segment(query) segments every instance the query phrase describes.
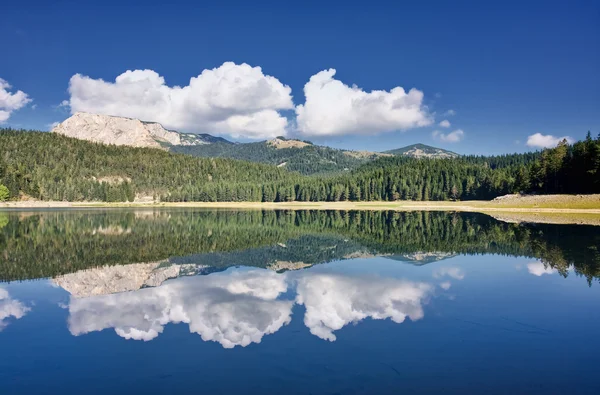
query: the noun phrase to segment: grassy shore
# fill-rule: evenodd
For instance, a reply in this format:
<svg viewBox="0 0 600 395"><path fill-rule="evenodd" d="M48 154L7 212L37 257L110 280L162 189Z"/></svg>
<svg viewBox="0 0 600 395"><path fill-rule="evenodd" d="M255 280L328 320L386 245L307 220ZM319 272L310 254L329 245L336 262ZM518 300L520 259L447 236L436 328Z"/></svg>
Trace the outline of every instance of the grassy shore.
<svg viewBox="0 0 600 395"><path fill-rule="evenodd" d="M195 202L157 203L153 202L143 203L65 202L25 201L0 203L0 209L57 208L82 208L141 207L145 208L160 207L169 208L186 207L240 209L331 210L352 210L447 211L476 212L486 213L505 221L514 222L535 222L587 224L600 225L600 195L541 195L539 196L508 196L501 199L490 201L428 202L405 201L389 202L376 201L372 202L297 202L275 203L247 202Z"/></svg>

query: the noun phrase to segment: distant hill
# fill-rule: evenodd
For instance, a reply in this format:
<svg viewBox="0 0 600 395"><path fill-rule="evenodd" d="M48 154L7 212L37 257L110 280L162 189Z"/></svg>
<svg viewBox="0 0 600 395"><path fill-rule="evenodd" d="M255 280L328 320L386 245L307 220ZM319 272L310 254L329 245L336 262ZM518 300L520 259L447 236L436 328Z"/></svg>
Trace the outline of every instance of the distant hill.
<svg viewBox="0 0 600 395"><path fill-rule="evenodd" d="M307 175L341 172L355 169L361 165L383 156L389 155L373 152L361 151L350 151L315 145L310 142L279 137L271 140L252 143L218 143L206 145L173 146L169 148L172 152L182 153L200 157L221 157L270 164Z"/></svg>
<svg viewBox="0 0 600 395"><path fill-rule="evenodd" d="M439 148L434 147L419 143L396 149L392 150L385 151L382 153L389 154L399 156L406 156L416 158L454 158L460 156L457 153Z"/></svg>

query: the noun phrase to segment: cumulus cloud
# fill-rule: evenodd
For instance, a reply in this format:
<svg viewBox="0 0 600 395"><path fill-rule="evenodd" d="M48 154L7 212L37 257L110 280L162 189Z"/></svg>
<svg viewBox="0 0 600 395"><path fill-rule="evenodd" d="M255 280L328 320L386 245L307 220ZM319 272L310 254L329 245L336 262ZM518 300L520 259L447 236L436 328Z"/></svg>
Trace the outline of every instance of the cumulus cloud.
<svg viewBox="0 0 600 395"><path fill-rule="evenodd" d="M451 287L451 283L450 281L447 281L440 283L440 287L445 290L449 290Z"/></svg>
<svg viewBox="0 0 600 395"><path fill-rule="evenodd" d="M459 129L449 133L445 133L438 131L437 130L432 133L433 138L439 141L451 143L455 143L460 141L464 139L465 134L463 130Z"/></svg>
<svg viewBox="0 0 600 395"><path fill-rule="evenodd" d="M451 124L448 120L444 120L439 123L439 126L444 128L448 128L452 125Z"/></svg>
<svg viewBox="0 0 600 395"><path fill-rule="evenodd" d="M30 310L30 308L24 305L19 301L11 298L7 290L3 288L0 288L0 332L8 325L11 318L15 319L19 319L25 316Z"/></svg>
<svg viewBox="0 0 600 395"><path fill-rule="evenodd" d="M69 104L72 113L80 111L135 118L143 120L159 122L166 127L180 130L224 134L234 137L259 138L269 138L286 134L288 122L286 118L280 114L278 110L293 109L291 89L272 76L265 75L260 67L226 62L218 68L203 70L201 74L191 79L187 86L168 86L164 78L152 70L129 70L120 75L112 82L77 74L70 79L69 88L70 98L68 102L60 105Z"/></svg>
<svg viewBox="0 0 600 395"><path fill-rule="evenodd" d="M350 323L355 323L369 317L373 319L385 319L389 318L396 323L402 323L408 317L414 321L420 319L424 316L422 305L432 290L431 284L420 283L388 278L370 278L358 277L336 274L314 274L301 277L298 282L296 302L305 306L306 310L304 322L312 334L326 340L335 341L336 337L333 332L340 329Z"/></svg>
<svg viewBox="0 0 600 395"><path fill-rule="evenodd" d="M423 92L413 88L407 92L401 87L396 87L388 91L376 91L366 92L355 86L349 86L338 80L334 79L336 69L328 69L313 75L304 87L306 100L304 105L297 105L296 110L298 131L303 134L320 136L329 135L358 134L372 134L382 132L398 130L405 130L431 124L432 120L426 108L423 104Z"/></svg>
<svg viewBox="0 0 600 395"><path fill-rule="evenodd" d="M12 113L13 112L22 108L26 105L32 101L27 94L19 90L13 93L8 92L13 87L5 80L0 77L0 123L7 121Z"/></svg>
<svg viewBox="0 0 600 395"><path fill-rule="evenodd" d="M552 135L544 135L540 133L536 133L529 136L525 145L536 148L553 148L557 146L559 142L565 139L571 144L575 141L569 136L556 137Z"/></svg>
<svg viewBox="0 0 600 395"><path fill-rule="evenodd" d="M452 116L456 115L456 111L452 109L449 110L444 113L445 116Z"/></svg>
<svg viewBox="0 0 600 395"><path fill-rule="evenodd" d="M539 277L545 274L553 274L558 272L557 270L545 265L544 263L540 262L534 262L526 265L529 273Z"/></svg>
<svg viewBox="0 0 600 395"><path fill-rule="evenodd" d="M436 269L433 273L433 277L436 278L450 277L456 279L456 280L460 280L464 279L465 275L463 270L461 268L457 267L441 267Z"/></svg>
<svg viewBox="0 0 600 395"><path fill-rule="evenodd" d="M203 340L219 342L223 347L247 346L252 343L259 343L264 335L273 333L290 322L293 301L275 299L288 288L284 276L267 270L253 270L187 278L166 283L159 287L141 289L136 291L90 297L81 299L71 298L69 306L69 330L75 336L112 327L118 335L127 339L148 341L158 337L168 323L188 323L190 332L199 334Z"/></svg>

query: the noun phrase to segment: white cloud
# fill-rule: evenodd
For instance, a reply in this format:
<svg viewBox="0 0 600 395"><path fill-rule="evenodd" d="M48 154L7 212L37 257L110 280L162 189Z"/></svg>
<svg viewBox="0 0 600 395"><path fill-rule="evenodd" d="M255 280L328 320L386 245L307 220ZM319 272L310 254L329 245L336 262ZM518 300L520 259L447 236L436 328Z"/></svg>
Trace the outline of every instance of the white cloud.
<svg viewBox="0 0 600 395"><path fill-rule="evenodd" d="M12 112L20 109L32 101L27 94L19 90L13 93L8 92L12 87L8 82L1 78L0 79L0 124L8 120Z"/></svg>
<svg viewBox="0 0 600 395"><path fill-rule="evenodd" d="M8 321L11 317L15 319L19 319L25 316L31 309L22 304L20 301L12 299L6 289L0 287L0 332L10 323Z"/></svg>
<svg viewBox="0 0 600 395"><path fill-rule="evenodd" d="M463 130L459 129L449 133L445 133L438 131L437 130L432 133L433 138L439 141L451 143L455 143L460 141L464 139L465 134Z"/></svg>
<svg viewBox="0 0 600 395"><path fill-rule="evenodd" d="M440 283L440 287L445 290L449 290L451 287L451 283L450 281L447 281Z"/></svg>
<svg viewBox="0 0 600 395"><path fill-rule="evenodd" d="M265 75L260 67L252 67L246 64L237 65L231 62L227 62L217 68L204 70L199 76L190 79L189 85L181 87L167 85L164 78L152 70L129 70L117 77L113 83L77 74L70 79L69 87L70 99L68 103L72 113L80 111L136 118L147 121L159 122L166 127L180 130L232 135L234 137L259 138L269 138L286 134L288 122L277 110L293 109L291 89L272 76Z"/></svg>
<svg viewBox="0 0 600 395"><path fill-rule="evenodd" d="M532 274L536 276L541 276L545 274L553 274L558 272L557 270L545 265L544 263L540 262L535 262L527 264L527 268L530 274Z"/></svg>
<svg viewBox="0 0 600 395"><path fill-rule="evenodd" d="M298 131L304 134L321 136L328 135L359 134L372 134L382 132L398 130L405 130L431 124L432 120L426 108L422 103L423 99L423 92L413 88L408 93L401 87L396 87L389 91L378 91L366 92L355 86L350 87L342 82L333 78L336 73L336 69L328 69L313 75L304 87L306 99L305 105L297 105L296 110Z"/></svg>
<svg viewBox="0 0 600 395"><path fill-rule="evenodd" d="M444 120L439 123L440 128L441 127L448 128L452 125L451 124L448 120Z"/></svg>
<svg viewBox="0 0 600 395"><path fill-rule="evenodd" d="M216 341L226 348L259 343L264 335L273 333L291 321L291 312L293 301L275 299L287 289L286 277L268 270L254 270L178 279L154 288L146 288L134 291L78 299L71 298L69 306L69 330L75 336L112 327L118 335L127 339L148 341L158 337L168 323L187 323L191 332L199 334L204 341Z"/></svg>
<svg viewBox="0 0 600 395"><path fill-rule="evenodd" d="M388 278L370 278L358 277L336 274L314 274L302 276L298 281L296 302L305 306L306 310L304 322L312 334L320 338L331 341L336 341L336 336L332 333L353 322L358 322L366 318L379 319L385 319L389 318L396 323L402 323L408 317L414 321L420 319L424 316L422 305L432 290L432 285Z"/></svg>
<svg viewBox="0 0 600 395"><path fill-rule="evenodd" d="M456 111L452 109L449 110L444 113L445 116L452 116L456 115Z"/></svg>
<svg viewBox="0 0 600 395"><path fill-rule="evenodd" d="M453 278L457 280L462 280L465 276L464 272L461 268L457 267L441 267L436 269L433 273L433 277L436 278L442 278L447 276Z"/></svg>
<svg viewBox="0 0 600 395"><path fill-rule="evenodd" d="M51 123L46 125L46 127L49 129L47 130L51 130L60 124L60 122L53 122Z"/></svg>
<svg viewBox="0 0 600 395"><path fill-rule="evenodd" d="M573 143L575 141L569 136L556 137L552 135L544 135L540 133L536 133L528 137L526 144L531 147L540 148L552 148L557 146L559 142L560 142L565 138L569 144Z"/></svg>

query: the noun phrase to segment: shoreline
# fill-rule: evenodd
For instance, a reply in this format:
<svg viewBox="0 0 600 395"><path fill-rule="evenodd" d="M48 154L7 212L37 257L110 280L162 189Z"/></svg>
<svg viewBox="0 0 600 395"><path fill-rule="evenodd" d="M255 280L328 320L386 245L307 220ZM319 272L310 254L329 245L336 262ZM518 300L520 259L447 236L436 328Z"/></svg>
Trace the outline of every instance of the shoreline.
<svg viewBox="0 0 600 395"><path fill-rule="evenodd" d="M383 210L406 211L450 211L473 212L499 212L546 213L600 214L600 208L528 207L514 207L510 205L503 205L490 201L439 202L431 201L416 201L394 202L381 201L355 202L346 201L342 202L75 202L53 201L16 201L0 203L0 209L57 208L175 208L179 207L194 208L224 208L304 210Z"/></svg>
<svg viewBox="0 0 600 395"><path fill-rule="evenodd" d="M409 201L395 202L376 201L370 202L297 202L274 203L252 202L151 202L120 202L116 203L98 202L65 202L43 201L18 201L0 203L0 211L14 211L48 209L130 208L134 209L189 208L228 209L283 210L334 210L349 211L353 210L394 211L438 211L461 212L475 212L489 215L501 221L517 223L526 222L564 224L583 224L600 226L600 204L591 208L578 208L564 207L569 204L564 202L558 207L519 207L524 202L516 201L500 201L422 202ZM594 195L600 200L600 196Z"/></svg>

